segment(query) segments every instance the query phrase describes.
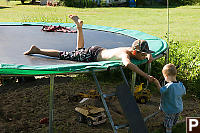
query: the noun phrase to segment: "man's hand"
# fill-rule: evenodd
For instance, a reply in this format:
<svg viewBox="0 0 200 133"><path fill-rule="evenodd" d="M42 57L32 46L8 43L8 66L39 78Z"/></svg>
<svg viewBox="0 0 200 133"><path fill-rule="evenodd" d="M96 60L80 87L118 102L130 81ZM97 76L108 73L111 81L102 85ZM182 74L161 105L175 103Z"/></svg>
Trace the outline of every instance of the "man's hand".
<svg viewBox="0 0 200 133"><path fill-rule="evenodd" d="M148 63L151 63L153 60L152 54L147 54L146 58L148 59Z"/></svg>

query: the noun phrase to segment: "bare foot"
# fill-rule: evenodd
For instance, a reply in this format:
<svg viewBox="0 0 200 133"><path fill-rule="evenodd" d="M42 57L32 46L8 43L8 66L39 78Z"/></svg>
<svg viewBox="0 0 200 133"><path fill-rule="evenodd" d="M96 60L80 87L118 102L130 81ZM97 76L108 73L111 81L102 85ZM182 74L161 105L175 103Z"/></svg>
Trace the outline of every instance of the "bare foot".
<svg viewBox="0 0 200 133"><path fill-rule="evenodd" d="M77 26L77 28L81 28L83 24L83 21L78 18L80 17L73 15L69 15L69 19L70 18L74 21Z"/></svg>
<svg viewBox="0 0 200 133"><path fill-rule="evenodd" d="M29 50L25 52L24 51L24 55L37 54L39 53L40 49L34 45L32 45L30 49L31 50Z"/></svg>

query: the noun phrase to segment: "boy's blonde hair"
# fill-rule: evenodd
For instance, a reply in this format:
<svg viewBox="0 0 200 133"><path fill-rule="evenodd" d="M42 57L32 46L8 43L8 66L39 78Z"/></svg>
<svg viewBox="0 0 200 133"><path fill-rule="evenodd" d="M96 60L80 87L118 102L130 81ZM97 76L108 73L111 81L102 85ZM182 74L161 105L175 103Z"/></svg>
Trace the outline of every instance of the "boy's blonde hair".
<svg viewBox="0 0 200 133"><path fill-rule="evenodd" d="M176 76L177 74L177 70L175 65L173 64L167 64L163 67L162 72L162 73L168 76Z"/></svg>

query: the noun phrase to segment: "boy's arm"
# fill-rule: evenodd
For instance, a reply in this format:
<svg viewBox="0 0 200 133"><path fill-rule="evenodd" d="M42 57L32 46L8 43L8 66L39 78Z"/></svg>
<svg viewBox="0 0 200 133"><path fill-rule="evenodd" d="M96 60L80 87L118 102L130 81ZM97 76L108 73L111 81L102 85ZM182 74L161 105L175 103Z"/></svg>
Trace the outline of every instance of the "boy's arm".
<svg viewBox="0 0 200 133"><path fill-rule="evenodd" d="M154 82L157 88L158 90L159 88L159 92L161 87L161 86L159 82L156 78L154 78Z"/></svg>
<svg viewBox="0 0 200 133"><path fill-rule="evenodd" d="M122 54L122 61L125 66L126 67L140 75L144 77L151 82L155 81L154 80L154 77L149 75L145 73L135 65L136 64L131 63L130 58L128 54L124 54L123 56Z"/></svg>

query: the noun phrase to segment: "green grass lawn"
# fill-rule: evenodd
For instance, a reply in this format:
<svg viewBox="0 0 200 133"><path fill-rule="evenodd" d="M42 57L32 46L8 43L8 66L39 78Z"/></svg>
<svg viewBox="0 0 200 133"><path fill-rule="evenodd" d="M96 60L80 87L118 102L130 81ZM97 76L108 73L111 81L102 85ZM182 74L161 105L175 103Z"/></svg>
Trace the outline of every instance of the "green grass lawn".
<svg viewBox="0 0 200 133"><path fill-rule="evenodd" d="M75 14L79 15L81 19L83 19L85 24L99 25L106 26L128 29L138 30L158 37L167 40L165 37L168 29L167 20L167 8L135 8L123 7L91 8L81 8L61 7L63 6L55 7L51 7L35 5L21 5L21 1L12 1L8 3L2 0L0 0L0 22L44 22L71 23L72 21L66 17L70 14ZM199 52L200 46L200 5L198 6L181 6L183 7L170 8L170 40L179 41L181 46L175 45L171 48L171 53L176 53L171 58L177 61L176 66L181 61L182 64L188 64L188 66L181 66L184 68L179 68L183 76L179 79L185 79L182 77L189 77L188 79L191 80L190 77L195 77L199 71L195 68L198 68L200 64ZM176 127L174 132L185 131L185 127L181 125ZM196 88L195 94L196 93L200 94L200 89ZM200 87L197 82L195 82L196 86ZM196 75L192 76L188 75L194 73ZM156 71L155 75L159 72ZM184 76L184 72L186 76ZM174 63L175 61L171 62Z"/></svg>
<svg viewBox="0 0 200 133"><path fill-rule="evenodd" d="M70 14L77 14L83 19L85 24L100 25L128 29L132 29L137 30L165 39L164 37L167 32L167 8L131 8L127 7L91 8L81 8L61 7L63 6L55 7L51 7L35 5L21 5L20 1L12 1L8 3L1 0L0 3L0 22L42 22L40 21L49 22L73 22L65 18ZM200 38L200 6L182 6L184 7L170 8L170 40L180 41L182 43L186 44L186 43L190 44L190 42L197 42Z"/></svg>

